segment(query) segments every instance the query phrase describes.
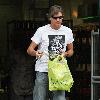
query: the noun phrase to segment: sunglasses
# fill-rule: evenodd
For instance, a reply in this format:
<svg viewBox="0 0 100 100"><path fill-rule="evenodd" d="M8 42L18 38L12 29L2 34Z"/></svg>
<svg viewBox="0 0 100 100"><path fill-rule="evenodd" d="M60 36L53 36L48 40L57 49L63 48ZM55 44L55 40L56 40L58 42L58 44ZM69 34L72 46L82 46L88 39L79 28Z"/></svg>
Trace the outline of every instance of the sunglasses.
<svg viewBox="0 0 100 100"><path fill-rule="evenodd" d="M59 17L59 19L63 19L63 16L60 16L56 17L52 16L53 19L57 20Z"/></svg>

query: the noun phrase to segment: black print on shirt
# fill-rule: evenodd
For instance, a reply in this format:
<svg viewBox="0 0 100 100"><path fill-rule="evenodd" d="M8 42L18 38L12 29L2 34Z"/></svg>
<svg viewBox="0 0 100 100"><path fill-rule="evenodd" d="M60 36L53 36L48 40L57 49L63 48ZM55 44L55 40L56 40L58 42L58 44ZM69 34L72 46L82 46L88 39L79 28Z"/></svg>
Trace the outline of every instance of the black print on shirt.
<svg viewBox="0 0 100 100"><path fill-rule="evenodd" d="M49 52L49 58L51 59L55 58L58 54L60 54L62 49L64 48L65 42L65 35L48 35L49 40L49 44L48 48Z"/></svg>

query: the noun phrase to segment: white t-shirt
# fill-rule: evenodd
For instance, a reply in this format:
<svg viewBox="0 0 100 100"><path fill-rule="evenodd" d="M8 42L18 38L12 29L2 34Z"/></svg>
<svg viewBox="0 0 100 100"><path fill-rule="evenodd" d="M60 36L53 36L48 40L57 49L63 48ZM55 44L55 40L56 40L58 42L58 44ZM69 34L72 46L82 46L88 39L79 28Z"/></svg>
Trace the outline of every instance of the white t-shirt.
<svg viewBox="0 0 100 100"><path fill-rule="evenodd" d="M48 54L49 56L48 51L49 51L48 48L51 44L50 50L57 51L55 50L59 50L57 49L61 47L61 49L62 47L64 52L66 49L67 44L69 44L73 42L74 41L73 34L71 29L65 26L61 25L61 27L57 30L51 28L50 25L51 24L48 24L44 26L38 28L34 35L31 39L33 41L38 45L38 50L42 51L43 52L44 52L43 56L39 59L36 61L35 67L35 71L44 72L48 72L48 62L49 58ZM59 40L59 39L63 39L61 40L60 41L61 41L59 44ZM50 40L51 38L51 42Z"/></svg>

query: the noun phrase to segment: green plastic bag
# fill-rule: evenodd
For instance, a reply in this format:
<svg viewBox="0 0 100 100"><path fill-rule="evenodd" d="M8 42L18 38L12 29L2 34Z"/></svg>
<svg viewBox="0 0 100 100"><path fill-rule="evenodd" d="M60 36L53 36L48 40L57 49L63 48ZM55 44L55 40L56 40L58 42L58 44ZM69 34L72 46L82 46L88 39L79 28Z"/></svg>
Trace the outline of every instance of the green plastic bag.
<svg viewBox="0 0 100 100"><path fill-rule="evenodd" d="M72 87L74 80L73 82L73 78L70 71L68 66L67 61L62 55L58 55L53 61L49 60L48 65L48 71L49 85L49 89L50 91L59 90L65 90L69 92L70 92L70 88Z"/></svg>

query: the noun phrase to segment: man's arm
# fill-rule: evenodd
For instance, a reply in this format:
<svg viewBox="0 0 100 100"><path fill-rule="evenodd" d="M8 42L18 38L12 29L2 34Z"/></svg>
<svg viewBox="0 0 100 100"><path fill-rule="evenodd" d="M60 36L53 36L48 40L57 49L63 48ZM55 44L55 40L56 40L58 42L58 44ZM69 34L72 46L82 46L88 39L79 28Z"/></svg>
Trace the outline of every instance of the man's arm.
<svg viewBox="0 0 100 100"><path fill-rule="evenodd" d="M38 46L37 45L36 43L32 41L30 45L27 50L27 53L32 56L37 56L35 57L39 58L44 54L39 51L37 51L34 49Z"/></svg>
<svg viewBox="0 0 100 100"><path fill-rule="evenodd" d="M73 54L74 53L73 48L73 43L69 43L71 44L67 44L67 51L63 53L63 56L67 57L71 57Z"/></svg>
<svg viewBox="0 0 100 100"><path fill-rule="evenodd" d="M32 56L36 56L36 50L35 49L37 45L35 42L31 42L31 43L28 48L27 51L28 54Z"/></svg>

